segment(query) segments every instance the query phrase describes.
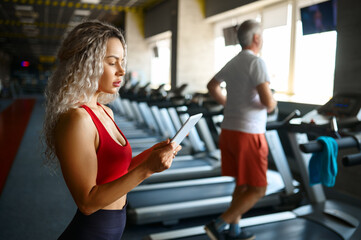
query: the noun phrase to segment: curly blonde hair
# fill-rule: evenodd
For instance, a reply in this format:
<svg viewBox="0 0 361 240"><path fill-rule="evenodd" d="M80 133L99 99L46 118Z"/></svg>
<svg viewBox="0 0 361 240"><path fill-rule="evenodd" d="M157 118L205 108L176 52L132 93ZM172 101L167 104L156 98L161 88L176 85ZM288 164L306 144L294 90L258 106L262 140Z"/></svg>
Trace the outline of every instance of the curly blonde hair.
<svg viewBox="0 0 361 240"><path fill-rule="evenodd" d="M57 67L49 79L45 92L46 102L46 107L45 120L43 126L43 139L46 148L44 152L46 165L52 165L57 163L56 159L54 141L54 130L60 115L71 109L77 108L83 104L87 104L98 89L98 81L103 73L103 60L106 53L107 43L109 38L118 38L121 42L126 54L126 44L122 32L112 25L96 20L89 20L78 25L72 29L64 40L57 54ZM101 93L98 99L99 103L106 104L114 100L118 97L118 93L115 94Z"/></svg>

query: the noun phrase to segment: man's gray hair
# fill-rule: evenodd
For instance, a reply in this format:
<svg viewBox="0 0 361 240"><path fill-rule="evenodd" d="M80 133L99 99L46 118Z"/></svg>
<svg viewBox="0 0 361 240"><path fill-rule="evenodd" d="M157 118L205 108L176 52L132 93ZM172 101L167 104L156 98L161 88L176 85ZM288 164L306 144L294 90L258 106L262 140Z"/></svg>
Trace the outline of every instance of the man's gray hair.
<svg viewBox="0 0 361 240"><path fill-rule="evenodd" d="M262 32L262 27L260 23L254 20L246 20L240 25L237 32L237 36L240 44L242 48L244 48L250 46L252 43L253 38L254 34L261 34Z"/></svg>

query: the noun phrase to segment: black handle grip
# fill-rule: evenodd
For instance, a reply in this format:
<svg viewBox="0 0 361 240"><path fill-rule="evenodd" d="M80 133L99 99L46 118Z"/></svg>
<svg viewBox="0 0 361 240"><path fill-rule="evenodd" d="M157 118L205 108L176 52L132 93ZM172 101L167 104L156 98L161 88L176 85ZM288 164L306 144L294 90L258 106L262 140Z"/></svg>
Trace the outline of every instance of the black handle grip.
<svg viewBox="0 0 361 240"><path fill-rule="evenodd" d="M360 165L361 163L361 153L355 153L357 154L352 154L344 156L342 160L343 165L349 167L347 166L351 166Z"/></svg>
<svg viewBox="0 0 361 240"><path fill-rule="evenodd" d="M310 153L322 151L323 147L323 144L320 142L316 140L314 141L310 141L309 143L301 144L299 146L301 150L302 151L306 153ZM344 137L346 138L336 139L336 140L339 149L346 148L358 147L358 141L353 137Z"/></svg>

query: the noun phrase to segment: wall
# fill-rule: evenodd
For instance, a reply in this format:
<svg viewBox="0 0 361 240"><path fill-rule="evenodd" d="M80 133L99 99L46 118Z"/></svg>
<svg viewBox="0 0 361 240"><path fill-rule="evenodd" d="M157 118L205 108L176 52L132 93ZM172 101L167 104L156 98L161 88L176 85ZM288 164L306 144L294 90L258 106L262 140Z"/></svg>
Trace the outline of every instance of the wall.
<svg viewBox="0 0 361 240"><path fill-rule="evenodd" d="M171 78L171 84L172 88L187 83L188 85L186 92L205 91L207 82L211 79L211 73L210 69L213 69L214 60L213 33L213 28L211 24L205 22L202 6L198 0L169 0L159 4L145 12L145 36L150 37L169 30L172 32Z"/></svg>
<svg viewBox="0 0 361 240"><path fill-rule="evenodd" d="M147 38L167 31L171 31L172 30L171 21L171 15L173 10L174 12L174 0L170 0L162 2L161 3L145 11L144 18L144 27L145 37Z"/></svg>
<svg viewBox="0 0 361 240"><path fill-rule="evenodd" d="M255 0L228 0L224 1L214 0L205 0L206 2L205 6L205 11L206 17L210 17L226 11L231 10L238 7L249 4L250 3L257 1Z"/></svg>
<svg viewBox="0 0 361 240"><path fill-rule="evenodd" d="M338 0L337 39L336 63L335 68L334 94L341 93L356 93L361 94L361 48L359 47L361 40L361 18L360 14L361 8L361 1L345 0Z"/></svg>
<svg viewBox="0 0 361 240"><path fill-rule="evenodd" d="M145 37L147 38L163 33L170 30L172 34L171 39L171 87L174 88L177 84L177 77L176 73L177 65L177 55L178 23L178 0L168 0L163 2L145 11L144 16Z"/></svg>
<svg viewBox="0 0 361 240"><path fill-rule="evenodd" d="M340 93L354 93L361 94L361 50L359 46L361 41L361 17L360 13L361 9L361 1L345 0L339 0L338 3L337 36L337 45L335 71L334 88L334 95ZM361 199L361 188L356 186L355 184L361 182L361 166L349 167L343 167L341 160L344 154L357 152L360 150L354 149L349 150L340 150L338 160L339 171L336 182L335 189L343 193L349 194L351 196Z"/></svg>
<svg viewBox="0 0 361 240"><path fill-rule="evenodd" d="M10 80L10 66L11 58L9 55L2 51L0 51L0 97L9 95L4 91L9 88Z"/></svg>
<svg viewBox="0 0 361 240"><path fill-rule="evenodd" d="M128 49L127 52L128 53L127 60L127 73L132 72L135 79L141 81L141 85L145 84L145 83L150 81L150 65L152 53L148 48L144 36L143 29L141 28L142 20L141 16L136 12L132 12L128 11L126 15L125 26L125 36Z"/></svg>
<svg viewBox="0 0 361 240"><path fill-rule="evenodd" d="M180 0L178 7L179 8L178 15L178 31L177 64L177 84L178 86L184 83L188 84L186 91L187 92L193 93L197 91L206 91L206 86L211 77L212 71L214 64L214 45L213 41L214 35L213 30L213 26L205 21L201 4L196 0Z"/></svg>
<svg viewBox="0 0 361 240"><path fill-rule="evenodd" d="M0 51L0 81L2 81L2 82L6 80L9 81L10 77L10 65L11 59L9 55L4 52Z"/></svg>

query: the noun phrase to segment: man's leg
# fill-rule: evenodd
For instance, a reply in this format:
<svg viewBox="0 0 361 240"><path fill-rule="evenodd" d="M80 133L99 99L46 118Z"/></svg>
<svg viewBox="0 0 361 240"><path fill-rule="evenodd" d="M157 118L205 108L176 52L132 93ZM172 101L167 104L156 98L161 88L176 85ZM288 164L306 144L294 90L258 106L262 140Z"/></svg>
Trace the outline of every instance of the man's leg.
<svg viewBox="0 0 361 240"><path fill-rule="evenodd" d="M222 157L222 175L235 177L237 183L254 183L254 185L264 185L264 187L254 187L247 185L238 185L234 190L230 207L220 216L211 222L205 225L205 229L208 236L212 239L224 239L223 232L226 226L231 223L230 228L236 231L228 232L237 237L229 236L233 239L255 239L253 234L248 235L243 231L239 235L240 229L238 223L243 214L253 207L258 200L265 195L267 183L266 175L268 159L267 158L268 152L267 143L262 140L262 136L265 140L264 136L250 134L222 129L222 132L220 138L220 146ZM244 174L245 171L252 174ZM262 148L260 149L260 143L262 144Z"/></svg>
<svg viewBox="0 0 361 240"><path fill-rule="evenodd" d="M238 224L243 214L249 210L256 204L258 200L264 196L266 191L266 187L255 187L244 185L236 186L232 197L232 201L230 207L219 217L213 222L207 225L206 225L205 229L208 235L211 236L211 239L224 239L221 233L226 226L230 223L230 230L229 235L233 235L234 239L254 239L254 235L247 232L241 231ZM242 236L241 238L237 238L234 236Z"/></svg>
<svg viewBox="0 0 361 240"><path fill-rule="evenodd" d="M243 230L239 227L239 222L242 217L242 215L248 211L256 204L258 200L264 196L267 187L255 187L244 185L240 186L237 186L234 191L232 201L230 206L218 219L225 221L223 222L229 224L229 230L227 234L227 239L238 240L251 240L255 239L255 235L247 231Z"/></svg>
<svg viewBox="0 0 361 240"><path fill-rule="evenodd" d="M221 217L225 222L230 223L238 223L243 214L247 212L249 210L256 204L258 200L264 196L266 191L266 187L259 187L247 186L243 185L241 186L236 186L235 190L234 191L232 201L230 206L221 216Z"/></svg>

